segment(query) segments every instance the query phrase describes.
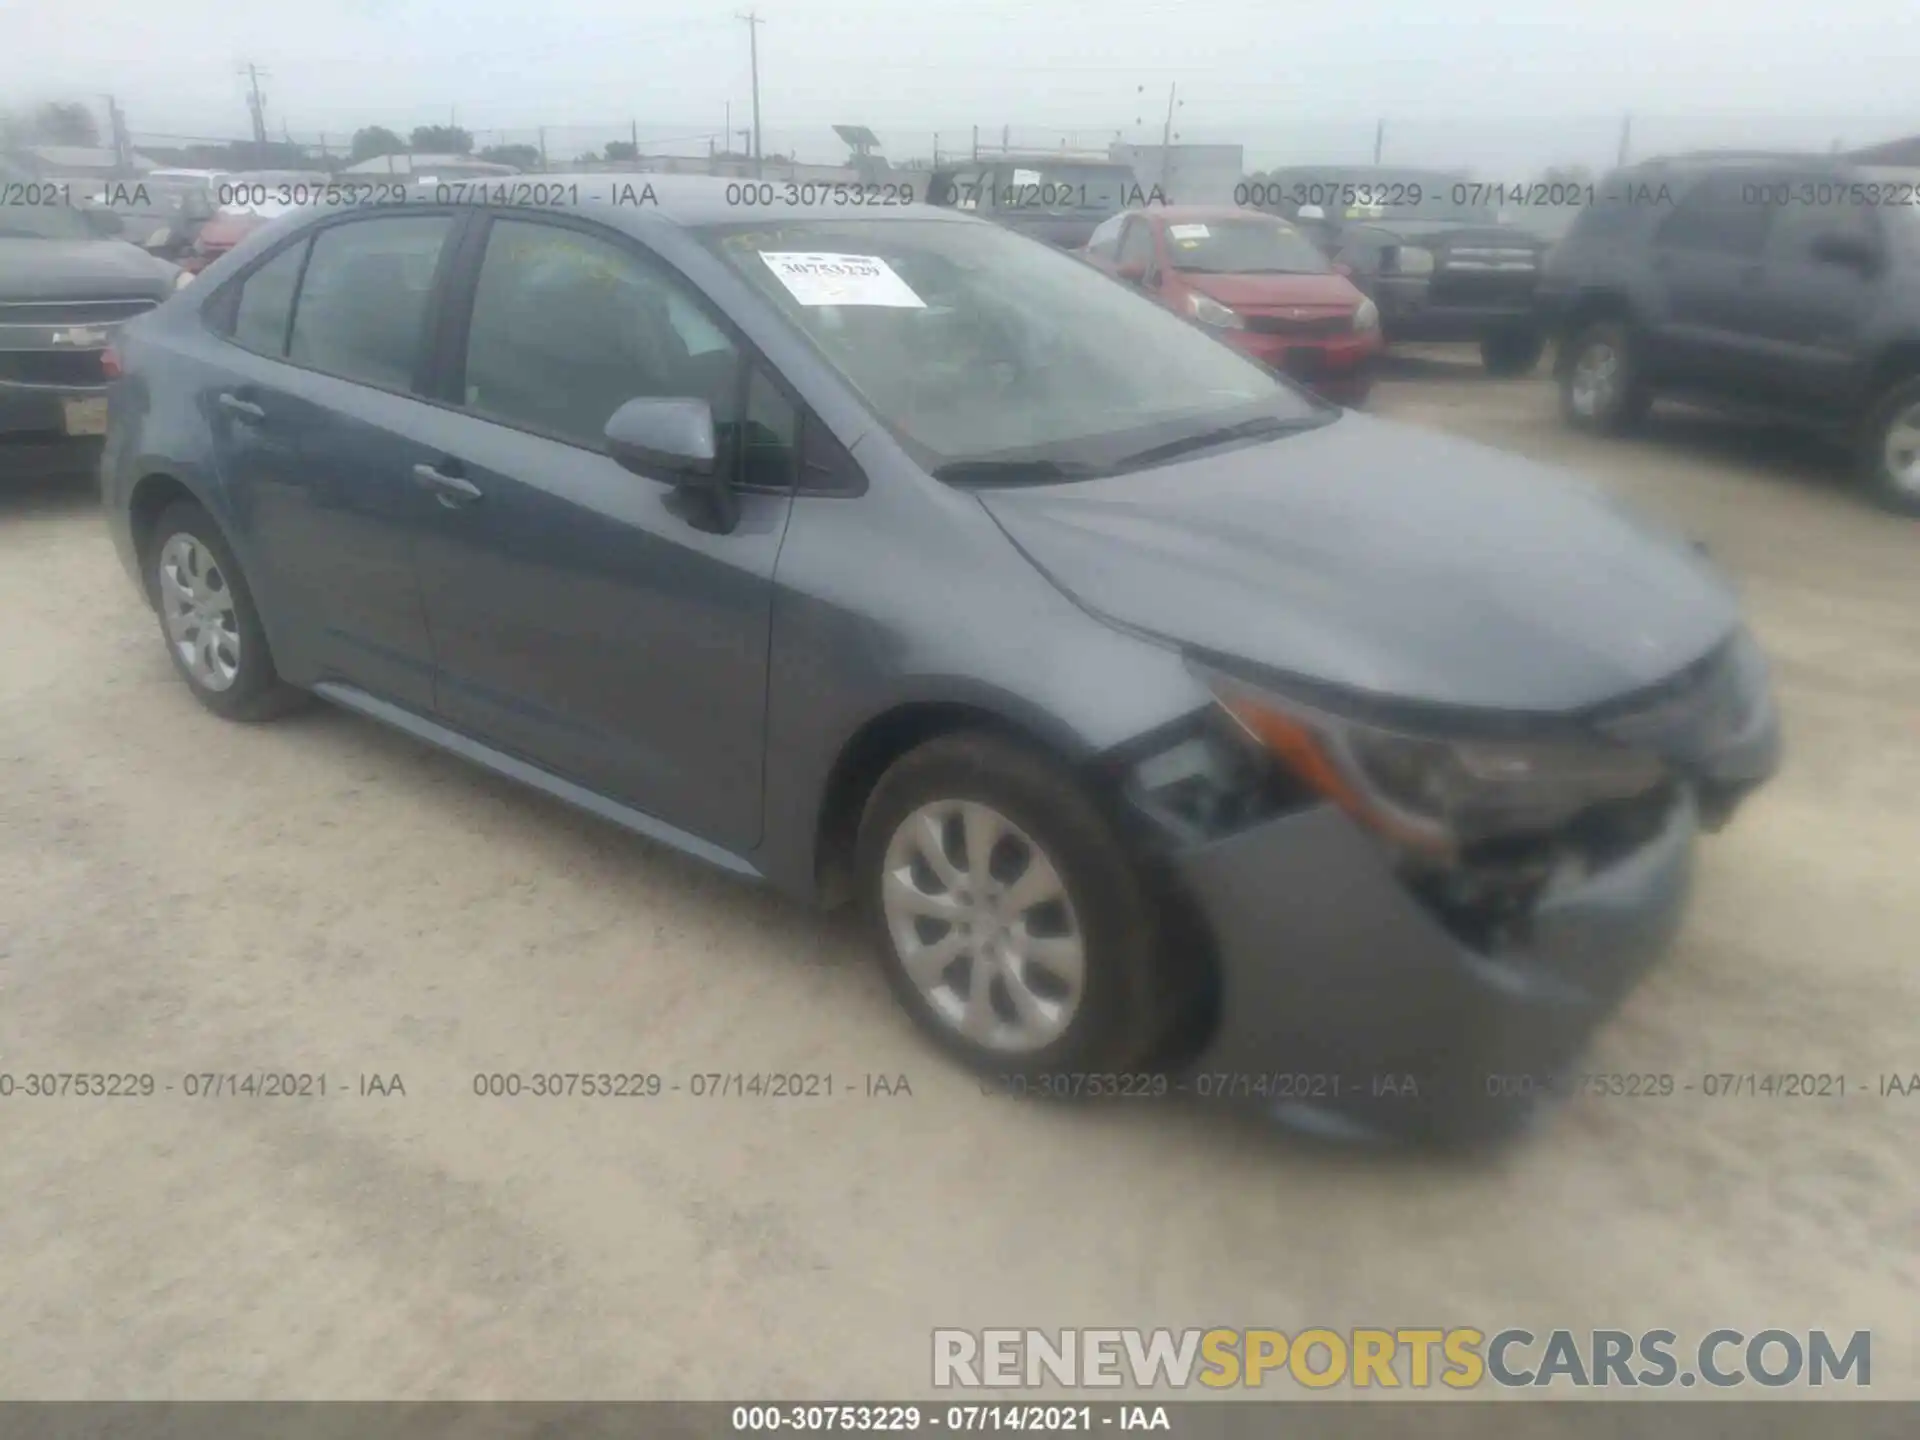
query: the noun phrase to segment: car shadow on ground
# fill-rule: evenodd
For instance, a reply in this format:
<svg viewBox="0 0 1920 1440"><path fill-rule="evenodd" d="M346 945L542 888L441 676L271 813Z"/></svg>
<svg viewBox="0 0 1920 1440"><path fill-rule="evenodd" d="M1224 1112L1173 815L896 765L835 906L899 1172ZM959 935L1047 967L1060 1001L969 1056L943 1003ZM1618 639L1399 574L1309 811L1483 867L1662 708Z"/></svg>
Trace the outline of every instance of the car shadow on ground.
<svg viewBox="0 0 1920 1440"><path fill-rule="evenodd" d="M96 480L90 476L37 476L0 479L0 522L13 519L52 518L99 509L101 503Z"/></svg>
<svg viewBox="0 0 1920 1440"><path fill-rule="evenodd" d="M1833 436L1795 426L1734 416L1663 401L1647 416L1638 437L1713 466L1735 466L1763 477L1814 484L1838 490L1857 490L1854 457L1845 443Z"/></svg>

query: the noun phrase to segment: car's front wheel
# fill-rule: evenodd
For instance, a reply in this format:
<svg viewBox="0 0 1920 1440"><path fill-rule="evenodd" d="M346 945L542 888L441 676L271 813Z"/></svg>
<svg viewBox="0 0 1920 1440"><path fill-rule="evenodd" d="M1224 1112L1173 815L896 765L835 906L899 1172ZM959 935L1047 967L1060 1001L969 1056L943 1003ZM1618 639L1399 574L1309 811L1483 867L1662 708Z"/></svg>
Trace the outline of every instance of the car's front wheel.
<svg viewBox="0 0 1920 1440"><path fill-rule="evenodd" d="M1571 339L1560 367L1561 406L1567 421L1577 428L1603 434L1620 433L1641 421L1651 404L1651 396L1639 376L1626 326L1616 321L1602 321L1586 326Z"/></svg>
<svg viewBox="0 0 1920 1440"><path fill-rule="evenodd" d="M223 718L242 721L268 720L302 704L306 696L282 681L274 665L255 603L230 545L206 509L195 503L181 500L161 514L145 548L150 595L171 661L197 700Z"/></svg>
<svg viewBox="0 0 1920 1440"><path fill-rule="evenodd" d="M1135 870L1098 809L1062 767L1023 747L993 735L970 733L938 738L903 757L881 778L865 808L857 848L858 873L884 968L903 1007L944 1048L978 1071L1027 1077L1124 1070L1148 1061L1174 1013L1157 949L1155 917Z"/></svg>
<svg viewBox="0 0 1920 1440"><path fill-rule="evenodd" d="M1898 513L1920 517L1920 377L1912 377L1892 387L1875 407L1862 430L1861 461L1863 475L1881 505Z"/></svg>

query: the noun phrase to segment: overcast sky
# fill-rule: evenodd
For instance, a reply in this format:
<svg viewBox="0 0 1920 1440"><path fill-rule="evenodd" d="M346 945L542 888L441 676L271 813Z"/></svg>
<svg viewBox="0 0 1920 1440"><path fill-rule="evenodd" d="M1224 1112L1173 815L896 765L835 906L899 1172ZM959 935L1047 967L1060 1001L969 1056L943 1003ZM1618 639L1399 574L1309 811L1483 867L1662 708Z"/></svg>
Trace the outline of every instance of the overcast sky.
<svg viewBox="0 0 1920 1440"><path fill-rule="evenodd" d="M1610 160L1623 112L1635 112L1634 151L1693 146L1857 144L1920 131L1920 4L1915 0L1603 0L1335 0L1306 7L1230 0L993 0L879 5L846 0L744 0L759 5L762 114L766 147L828 162L843 156L827 127L836 121L871 125L896 159L965 145L974 124L994 138L1005 124L1019 143L1158 141L1170 83L1180 90L1174 131L1189 142L1244 142L1250 165L1369 159L1376 116L1387 118L1387 160L1493 169ZM707 136L749 124L748 26L733 18L739 5L625 0L264 0L0 0L0 106L115 93L136 135L245 136L248 125L242 64L260 65L272 131L339 140L368 122L405 130L454 117L486 141L525 138L545 124L554 150L573 151L620 136L631 121L654 149L704 152Z"/></svg>

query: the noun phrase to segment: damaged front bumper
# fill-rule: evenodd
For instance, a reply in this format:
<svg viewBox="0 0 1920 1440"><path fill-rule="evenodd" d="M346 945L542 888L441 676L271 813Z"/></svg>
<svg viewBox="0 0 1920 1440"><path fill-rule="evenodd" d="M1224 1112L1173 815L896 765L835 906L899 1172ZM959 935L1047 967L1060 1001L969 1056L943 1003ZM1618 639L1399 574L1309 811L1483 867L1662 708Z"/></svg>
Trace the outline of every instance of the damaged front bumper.
<svg viewBox="0 0 1920 1440"><path fill-rule="evenodd" d="M1604 871L1548 886L1520 939L1497 951L1477 949L1457 939L1385 864L1377 843L1331 806L1284 816L1181 857L1179 873L1209 921L1218 973L1218 1018L1203 1052L1175 1079L1177 1087L1204 1100L1259 1106L1278 1121L1354 1134L1464 1141L1493 1137L1525 1122L1535 1096L1552 1086L1598 1026L1668 946L1685 910L1697 824L1694 802L1682 796L1658 837Z"/></svg>
<svg viewBox="0 0 1920 1440"><path fill-rule="evenodd" d="M1177 883L1195 905L1211 948L1216 994L1206 1038L1173 1078L1175 1090L1204 1101L1256 1108L1278 1122L1347 1138L1419 1139L1459 1145L1495 1140L1525 1127L1547 1097L1562 1093L1591 1036L1670 946L1686 911L1698 833L1717 826L1777 768L1781 745L1777 714L1764 690L1749 689L1746 712L1639 820L1632 839L1601 855L1565 855L1513 922L1483 931L1433 903L1399 871L1380 841L1331 804L1293 810L1171 855Z"/></svg>

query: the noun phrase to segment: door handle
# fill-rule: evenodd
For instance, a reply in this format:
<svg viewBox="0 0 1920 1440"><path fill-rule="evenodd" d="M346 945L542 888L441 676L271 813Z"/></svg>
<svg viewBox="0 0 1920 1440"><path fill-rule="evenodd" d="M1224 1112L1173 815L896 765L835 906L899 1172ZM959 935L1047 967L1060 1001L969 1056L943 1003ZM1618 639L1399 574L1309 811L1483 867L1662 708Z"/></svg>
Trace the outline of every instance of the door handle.
<svg viewBox="0 0 1920 1440"><path fill-rule="evenodd" d="M251 420L264 420L266 412L258 404L245 400L230 392L224 392L218 395L218 403L226 409Z"/></svg>
<svg viewBox="0 0 1920 1440"><path fill-rule="evenodd" d="M433 493L442 504L450 508L467 505L482 498L482 491L463 477L447 473L430 464L420 463L413 466L413 474L417 482Z"/></svg>

